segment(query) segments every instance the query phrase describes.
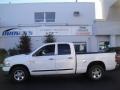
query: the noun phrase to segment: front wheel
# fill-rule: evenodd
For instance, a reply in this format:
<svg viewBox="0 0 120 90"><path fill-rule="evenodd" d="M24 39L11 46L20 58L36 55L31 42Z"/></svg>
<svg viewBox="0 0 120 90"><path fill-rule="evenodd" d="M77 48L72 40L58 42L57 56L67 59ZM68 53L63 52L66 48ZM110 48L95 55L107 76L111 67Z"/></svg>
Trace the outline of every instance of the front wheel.
<svg viewBox="0 0 120 90"><path fill-rule="evenodd" d="M29 75L28 71L23 67L16 67L12 69L10 73L10 79L15 82L22 82L28 79Z"/></svg>
<svg viewBox="0 0 120 90"><path fill-rule="evenodd" d="M93 65L95 66L92 66L89 68L87 73L89 77L93 80L98 80L102 78L104 74L104 70L102 66L98 65Z"/></svg>

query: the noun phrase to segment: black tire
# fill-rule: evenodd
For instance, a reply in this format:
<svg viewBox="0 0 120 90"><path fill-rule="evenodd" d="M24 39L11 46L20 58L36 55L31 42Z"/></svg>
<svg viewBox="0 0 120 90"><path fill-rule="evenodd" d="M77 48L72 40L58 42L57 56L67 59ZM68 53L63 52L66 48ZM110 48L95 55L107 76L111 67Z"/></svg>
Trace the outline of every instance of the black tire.
<svg viewBox="0 0 120 90"><path fill-rule="evenodd" d="M102 66L98 65L94 65L90 67L87 72L89 78L93 80L97 80L101 79L104 75L104 68Z"/></svg>
<svg viewBox="0 0 120 90"><path fill-rule="evenodd" d="M10 80L14 82L22 82L27 80L29 76L29 73L27 69L23 67L14 67L10 72L9 76L10 74Z"/></svg>

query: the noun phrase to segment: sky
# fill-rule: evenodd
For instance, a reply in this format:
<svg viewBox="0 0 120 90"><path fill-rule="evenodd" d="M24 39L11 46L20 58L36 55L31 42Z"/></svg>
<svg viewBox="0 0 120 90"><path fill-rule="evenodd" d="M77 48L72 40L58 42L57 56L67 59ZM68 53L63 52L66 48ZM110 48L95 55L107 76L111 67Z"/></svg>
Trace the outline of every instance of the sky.
<svg viewBox="0 0 120 90"><path fill-rule="evenodd" d="M4 0L0 0L0 3L31 3L44 2L76 2L76 0ZM96 15L96 19L102 19L103 18L102 13L102 6L100 2L100 0L77 0L79 2L95 2L95 9Z"/></svg>
<svg viewBox="0 0 120 90"><path fill-rule="evenodd" d="M4 0L0 0L0 3L10 3L8 2L15 3L25 3L38 2L76 2L76 0ZM77 0L79 2L94 2L96 0Z"/></svg>

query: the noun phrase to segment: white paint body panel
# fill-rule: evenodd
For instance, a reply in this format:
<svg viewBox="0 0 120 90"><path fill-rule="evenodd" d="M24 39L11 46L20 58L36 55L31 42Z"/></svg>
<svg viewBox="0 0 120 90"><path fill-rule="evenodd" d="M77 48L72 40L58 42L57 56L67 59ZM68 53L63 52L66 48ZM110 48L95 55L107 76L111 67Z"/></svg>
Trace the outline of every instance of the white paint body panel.
<svg viewBox="0 0 120 90"><path fill-rule="evenodd" d="M41 48L41 47L37 49L30 54L28 55L18 55L6 58L5 61L5 62L9 62L10 64L10 66L8 67L3 67L3 71L9 71L11 67L18 64L25 65L29 70L31 75L42 75L59 74L70 74L81 73L85 73L87 70L88 65L92 62L96 61L100 61L104 63L106 68L106 70L111 70L115 69L116 65L115 58L115 53L103 53L87 54L79 54L75 55L75 52L73 43L55 43L55 46L57 46L59 44L68 44L70 45L71 53L70 55L57 55L57 47L55 47L55 51L55 55L51 56L40 56L36 57L32 56L33 54L34 53ZM32 72L35 70L39 71L41 72ZM50 44L46 44L42 46L42 47L48 45ZM50 58L54 58L54 60L49 60ZM71 57L70 59L68 58Z"/></svg>
<svg viewBox="0 0 120 90"><path fill-rule="evenodd" d="M115 69L116 65L115 58L115 53L97 53L95 54L81 54L77 55L77 73L85 73L89 64L92 62L96 61L100 61L104 63L106 68L106 70L111 70Z"/></svg>
<svg viewBox="0 0 120 90"><path fill-rule="evenodd" d="M57 71L57 74L71 74L75 73L76 64L76 60L74 59L76 59L75 54L75 52L73 44L71 44L69 43L71 50L71 54L69 55L56 55L56 68L57 70L61 69L65 69L67 70L63 70ZM57 46L57 48L58 48L58 47Z"/></svg>

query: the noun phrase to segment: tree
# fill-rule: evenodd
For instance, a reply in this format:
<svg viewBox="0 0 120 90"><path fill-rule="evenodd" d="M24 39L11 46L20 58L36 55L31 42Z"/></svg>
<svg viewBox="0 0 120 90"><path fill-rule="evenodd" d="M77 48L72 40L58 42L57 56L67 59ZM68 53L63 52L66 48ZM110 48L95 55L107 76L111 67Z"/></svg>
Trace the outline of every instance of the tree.
<svg viewBox="0 0 120 90"><path fill-rule="evenodd" d="M45 43L51 43L56 42L56 40L53 34L49 34L45 36L44 44Z"/></svg>
<svg viewBox="0 0 120 90"><path fill-rule="evenodd" d="M20 38L20 44L18 45L18 49L21 54L25 53L29 53L31 50L31 39L28 35L27 37L27 33L25 31L22 36Z"/></svg>

